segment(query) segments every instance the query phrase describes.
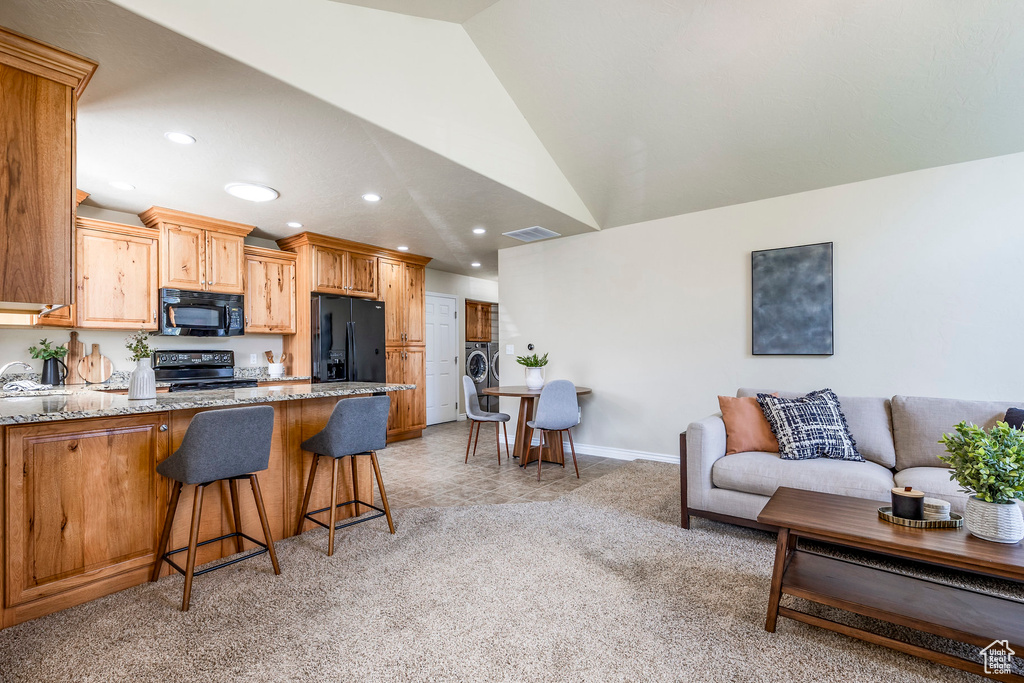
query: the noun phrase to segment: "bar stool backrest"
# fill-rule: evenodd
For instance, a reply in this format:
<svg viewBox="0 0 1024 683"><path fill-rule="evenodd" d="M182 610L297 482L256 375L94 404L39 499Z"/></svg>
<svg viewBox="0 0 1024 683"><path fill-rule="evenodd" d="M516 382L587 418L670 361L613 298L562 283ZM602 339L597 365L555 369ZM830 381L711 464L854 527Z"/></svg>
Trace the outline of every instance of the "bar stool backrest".
<svg viewBox="0 0 1024 683"><path fill-rule="evenodd" d="M211 410L196 414L192 419L180 447L156 468L162 476L187 484L199 484L232 477L237 477L268 469L274 421L274 407L267 405Z"/></svg>
<svg viewBox="0 0 1024 683"><path fill-rule="evenodd" d="M386 448L387 428L391 397L385 395L343 399L338 401L325 428L302 444L303 449L316 454L333 457L339 457L380 450Z"/></svg>
<svg viewBox="0 0 1024 683"><path fill-rule="evenodd" d="M573 428L579 423L579 410L575 385L569 380L556 380L544 386L540 395L533 424L535 428L555 431Z"/></svg>

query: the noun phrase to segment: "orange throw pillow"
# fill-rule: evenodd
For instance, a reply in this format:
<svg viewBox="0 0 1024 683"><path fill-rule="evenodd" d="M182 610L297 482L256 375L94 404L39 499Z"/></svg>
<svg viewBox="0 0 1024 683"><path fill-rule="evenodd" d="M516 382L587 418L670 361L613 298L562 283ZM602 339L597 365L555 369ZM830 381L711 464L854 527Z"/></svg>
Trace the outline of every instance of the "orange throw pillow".
<svg viewBox="0 0 1024 683"><path fill-rule="evenodd" d="M738 397L718 396L719 403L726 429L726 455L748 451L779 452L779 445L755 397Z"/></svg>

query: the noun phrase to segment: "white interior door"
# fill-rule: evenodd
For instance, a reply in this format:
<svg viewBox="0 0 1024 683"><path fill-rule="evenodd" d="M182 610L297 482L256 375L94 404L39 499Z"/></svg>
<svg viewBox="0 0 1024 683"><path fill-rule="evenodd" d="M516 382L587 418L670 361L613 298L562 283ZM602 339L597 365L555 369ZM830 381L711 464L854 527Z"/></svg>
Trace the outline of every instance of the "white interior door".
<svg viewBox="0 0 1024 683"><path fill-rule="evenodd" d="M426 412L428 425L457 420L458 383L460 376L458 369L458 330L456 316L456 297L447 295L426 294Z"/></svg>

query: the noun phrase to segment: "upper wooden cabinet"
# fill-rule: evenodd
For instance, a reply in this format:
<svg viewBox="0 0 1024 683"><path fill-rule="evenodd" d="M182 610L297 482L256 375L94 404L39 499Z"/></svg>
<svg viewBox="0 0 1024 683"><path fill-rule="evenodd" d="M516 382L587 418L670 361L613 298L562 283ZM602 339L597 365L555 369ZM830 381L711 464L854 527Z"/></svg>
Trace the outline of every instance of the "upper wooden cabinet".
<svg viewBox="0 0 1024 683"><path fill-rule="evenodd" d="M153 207L139 216L148 227L159 229L160 236L159 287L236 294L243 294L245 285L244 239L255 227L158 207Z"/></svg>
<svg viewBox="0 0 1024 683"><path fill-rule="evenodd" d="M317 292L375 299L378 295L377 278L377 256L350 251L344 251L322 246L313 246L314 287Z"/></svg>
<svg viewBox="0 0 1024 683"><path fill-rule="evenodd" d="M3 169L0 173L0 311L38 311L46 304L68 305L73 303L73 228L75 197L75 126L76 102L97 67L96 63L0 27L0 107L2 114L0 128L0 147L3 157Z"/></svg>
<svg viewBox="0 0 1024 683"><path fill-rule="evenodd" d="M380 259L380 299L385 302L386 344L391 345L420 345L425 343L425 269L423 265L389 259Z"/></svg>
<svg viewBox="0 0 1024 683"><path fill-rule="evenodd" d="M76 231L77 289L76 320L79 328L157 330L158 293L157 276L158 231L154 229L124 225L86 218L78 218Z"/></svg>
<svg viewBox="0 0 1024 683"><path fill-rule="evenodd" d="M246 333L265 333L294 334L296 329L296 253L246 246L244 252L246 278L245 283L245 297Z"/></svg>
<svg viewBox="0 0 1024 683"><path fill-rule="evenodd" d="M466 300L465 329L466 342L490 342L492 335L491 303Z"/></svg>

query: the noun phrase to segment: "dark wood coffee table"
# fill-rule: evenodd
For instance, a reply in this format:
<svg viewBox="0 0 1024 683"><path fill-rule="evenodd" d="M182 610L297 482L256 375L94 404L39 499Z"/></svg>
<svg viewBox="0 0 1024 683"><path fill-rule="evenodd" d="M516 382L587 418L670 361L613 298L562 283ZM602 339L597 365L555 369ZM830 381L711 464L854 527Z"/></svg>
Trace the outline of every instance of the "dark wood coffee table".
<svg viewBox="0 0 1024 683"><path fill-rule="evenodd" d="M916 529L889 524L877 517L880 502L781 487L758 516L758 522L779 528L765 630L774 632L780 615L980 675L987 675L982 664L846 625L780 605L781 596L785 594L985 648L995 641L1007 640L1018 657L1024 657L1024 604L1014 601L800 550L795 546L798 537L943 567L1024 582L1024 546L993 543L975 538L963 529ZM1024 681L1024 676L988 675L996 680Z"/></svg>

